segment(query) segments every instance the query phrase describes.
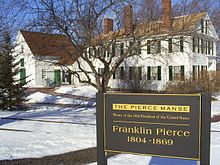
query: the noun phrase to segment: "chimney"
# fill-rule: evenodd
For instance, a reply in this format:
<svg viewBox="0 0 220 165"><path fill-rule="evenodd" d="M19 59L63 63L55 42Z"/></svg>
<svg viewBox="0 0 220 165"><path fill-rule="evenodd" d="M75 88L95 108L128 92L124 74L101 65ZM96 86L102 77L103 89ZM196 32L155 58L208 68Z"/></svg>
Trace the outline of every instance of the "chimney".
<svg viewBox="0 0 220 165"><path fill-rule="evenodd" d="M163 24L166 29L171 29L172 25L172 19L171 15L172 13L171 9L172 11L171 6L171 0L162 0L162 6L163 4L162 9Z"/></svg>
<svg viewBox="0 0 220 165"><path fill-rule="evenodd" d="M109 32L113 31L113 19L105 18L104 21L104 34L108 34Z"/></svg>
<svg viewBox="0 0 220 165"><path fill-rule="evenodd" d="M133 29L133 6L129 4L129 5L124 8L124 14L123 25L125 30L125 34L127 35L131 34L131 33Z"/></svg>

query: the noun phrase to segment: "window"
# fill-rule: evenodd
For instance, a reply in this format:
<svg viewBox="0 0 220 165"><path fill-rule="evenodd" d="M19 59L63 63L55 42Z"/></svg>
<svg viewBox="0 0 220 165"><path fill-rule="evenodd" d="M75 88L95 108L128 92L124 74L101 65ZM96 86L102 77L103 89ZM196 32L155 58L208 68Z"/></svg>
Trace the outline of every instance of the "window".
<svg viewBox="0 0 220 165"><path fill-rule="evenodd" d="M183 52L184 50L184 43L183 36L181 36L180 39L180 52Z"/></svg>
<svg viewBox="0 0 220 165"><path fill-rule="evenodd" d="M122 56L124 53L124 43L121 43L120 46L120 55Z"/></svg>
<svg viewBox="0 0 220 165"><path fill-rule="evenodd" d="M169 38L168 41L168 52L171 53L172 53L172 38Z"/></svg>
<svg viewBox="0 0 220 165"><path fill-rule="evenodd" d="M20 66L23 67L24 67L24 58L20 59Z"/></svg>
<svg viewBox="0 0 220 165"><path fill-rule="evenodd" d="M120 67L120 79L125 79L125 74L124 67Z"/></svg>
<svg viewBox="0 0 220 165"><path fill-rule="evenodd" d="M121 80L125 79L125 76L124 67L119 67L119 69L118 67L113 75L113 79L121 79Z"/></svg>
<svg viewBox="0 0 220 165"><path fill-rule="evenodd" d="M151 80L157 80L157 75L158 77L157 72L157 68L158 67L154 66L152 67L151 68Z"/></svg>
<svg viewBox="0 0 220 165"><path fill-rule="evenodd" d="M98 74L103 75L104 71L104 68L98 68Z"/></svg>
<svg viewBox="0 0 220 165"><path fill-rule="evenodd" d="M95 57L99 57L100 55L100 48L101 47L97 46L94 53Z"/></svg>
<svg viewBox="0 0 220 165"><path fill-rule="evenodd" d="M204 77L204 75L205 75L207 70L207 66L203 65L205 66L201 66L201 76Z"/></svg>
<svg viewBox="0 0 220 165"><path fill-rule="evenodd" d="M197 42L198 53L200 53L200 39L198 37Z"/></svg>
<svg viewBox="0 0 220 165"><path fill-rule="evenodd" d="M201 52L203 55L204 51L204 41L205 40L201 39Z"/></svg>
<svg viewBox="0 0 220 165"><path fill-rule="evenodd" d="M193 66L193 70L192 77L193 75L193 80L196 80L198 75L198 67L194 65Z"/></svg>
<svg viewBox="0 0 220 165"><path fill-rule="evenodd" d="M147 80L159 80L160 82L161 78L161 66L148 66L147 69Z"/></svg>
<svg viewBox="0 0 220 165"><path fill-rule="evenodd" d="M71 77L71 71L70 70L66 71L62 70L62 81L63 83L67 83L71 84L71 79L72 75Z"/></svg>
<svg viewBox="0 0 220 165"><path fill-rule="evenodd" d="M169 81L178 80L179 80L183 81L185 76L185 70L183 65L181 66L169 66Z"/></svg>
<svg viewBox="0 0 220 165"><path fill-rule="evenodd" d="M180 66L173 66L173 80L179 80L180 76Z"/></svg>
<svg viewBox="0 0 220 165"><path fill-rule="evenodd" d="M110 52L109 47L106 51L106 56L109 57L110 57Z"/></svg>
<svg viewBox="0 0 220 165"><path fill-rule="evenodd" d="M46 70L44 69L42 69L42 78L43 80L46 79Z"/></svg>
<svg viewBox="0 0 220 165"><path fill-rule="evenodd" d="M204 33L204 19L201 19L201 32Z"/></svg>
<svg viewBox="0 0 220 165"><path fill-rule="evenodd" d="M141 80L142 78L142 67L129 67L129 80Z"/></svg>
<svg viewBox="0 0 220 165"><path fill-rule="evenodd" d="M137 50L136 52L135 47L133 47L134 43L135 42L131 41L130 40L128 49L130 49L130 52L132 55L137 54Z"/></svg>

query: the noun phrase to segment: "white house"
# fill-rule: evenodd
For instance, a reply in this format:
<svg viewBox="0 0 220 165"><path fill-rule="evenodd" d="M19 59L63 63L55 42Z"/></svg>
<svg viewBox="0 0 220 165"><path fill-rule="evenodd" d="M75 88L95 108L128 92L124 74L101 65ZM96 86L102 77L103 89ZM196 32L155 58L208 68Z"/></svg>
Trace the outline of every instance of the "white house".
<svg viewBox="0 0 220 165"><path fill-rule="evenodd" d="M171 13L171 0L163 0L163 11L162 20L140 23L136 28L135 33L141 36L141 45L145 45L138 52L139 56L128 58L121 64L117 71L112 77L109 83L109 87L114 88L125 85L127 80L132 81L151 81L151 87L162 90L168 82L172 82L178 78L182 79L191 77L195 78L199 77L201 71L216 71L216 44L218 40L218 36L208 15L206 12L196 13L188 15L180 16L172 18ZM120 52L124 51L130 47L130 37L126 35L133 25L133 13L132 6L130 5L124 8L124 27L115 33L113 30L113 20L109 19L104 19L104 36L110 36L116 33L123 37L119 37L116 43L116 46L112 47L112 51L116 52L116 56L120 56ZM103 64L91 57L91 61L95 62L97 67L97 71L101 73L103 70ZM74 68L77 68L76 64Z"/></svg>
<svg viewBox="0 0 220 165"><path fill-rule="evenodd" d="M131 57L125 60L119 67L112 77L109 83L109 87L114 88L125 85L127 80L132 81L150 81L154 89L163 89L168 82L174 81L178 78L182 79L191 77L196 78L200 76L200 71L216 71L216 44L218 40L218 36L207 13L204 12L181 16L176 17L172 17L171 0L163 0L162 4L163 8L162 19L157 21L145 22L136 25L135 33L141 37L140 44L145 46L135 52L140 56ZM41 87L45 86L58 85L62 83L81 85L77 79L76 79L62 67L58 64L64 64L74 71L78 71L82 80L87 77L80 72L77 63L74 63L77 57L69 58L69 53L74 54L74 49L71 44L71 42L66 36L24 31L20 31L17 40L18 46L16 49L21 52L17 58L20 62L20 77L26 77L30 87ZM123 37L117 38L116 45L110 50L115 52L115 56L120 56L120 53L125 51L131 46L129 32L133 26L133 10L131 5L124 8L124 27L115 33L113 30L114 25L112 19L104 19L104 36L110 36L116 33ZM95 59L91 55L90 59L96 67L96 70L101 74L103 71L103 65L100 61ZM82 65L90 71L89 66L78 58ZM108 53L104 51L104 55L108 58ZM95 77L89 77L94 81ZM87 49L90 53L90 48Z"/></svg>
<svg viewBox="0 0 220 165"><path fill-rule="evenodd" d="M29 82L27 84L28 87L37 87L54 86L62 84L73 84L74 80L70 70L72 70L72 65L75 61L75 57L69 56L72 55L75 49L73 47L70 40L64 35L60 35L50 34L20 30L20 31L17 37L16 44L17 45L14 52L15 57L17 62L19 62L20 68L20 73L17 77L17 79L22 79L21 81ZM66 65L66 68L61 67L62 65Z"/></svg>

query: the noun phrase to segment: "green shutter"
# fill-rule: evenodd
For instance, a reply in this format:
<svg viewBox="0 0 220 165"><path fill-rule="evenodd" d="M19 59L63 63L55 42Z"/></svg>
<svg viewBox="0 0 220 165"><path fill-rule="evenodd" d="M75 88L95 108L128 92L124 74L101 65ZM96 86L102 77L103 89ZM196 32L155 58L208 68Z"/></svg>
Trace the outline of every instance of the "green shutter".
<svg viewBox="0 0 220 165"><path fill-rule="evenodd" d="M184 66L181 66L180 70L181 78L182 82L184 79L184 75L185 77L184 70Z"/></svg>
<svg viewBox="0 0 220 165"><path fill-rule="evenodd" d="M26 72L25 68L21 68L23 69L20 69L20 82L21 84L25 84L26 82Z"/></svg>
<svg viewBox="0 0 220 165"><path fill-rule="evenodd" d="M120 79L123 79L121 80L125 79L125 76L124 67L120 67Z"/></svg>
<svg viewBox="0 0 220 165"><path fill-rule="evenodd" d="M196 66L193 66L193 74L192 72L193 76L193 80L197 79L196 78L195 72L196 68Z"/></svg>
<svg viewBox="0 0 220 165"><path fill-rule="evenodd" d="M150 80L151 80L151 67L149 65L147 68L147 79Z"/></svg>
<svg viewBox="0 0 220 165"><path fill-rule="evenodd" d="M182 35L180 38L180 52L184 52L184 40Z"/></svg>
<svg viewBox="0 0 220 165"><path fill-rule="evenodd" d="M157 71L158 76L157 74L158 80L161 80L161 66L158 66L157 69L158 73Z"/></svg>
<svg viewBox="0 0 220 165"><path fill-rule="evenodd" d="M147 44L147 54L151 54L151 43L148 39Z"/></svg>
<svg viewBox="0 0 220 165"><path fill-rule="evenodd" d="M173 79L173 75L172 66L169 66L169 81L172 81Z"/></svg>
<svg viewBox="0 0 220 165"><path fill-rule="evenodd" d="M116 73L114 72L112 76L113 79L116 79Z"/></svg>
<svg viewBox="0 0 220 165"><path fill-rule="evenodd" d="M193 43L192 47L193 45L193 52L195 52L195 40L196 40L194 36L192 41L193 41L192 45Z"/></svg>
<svg viewBox="0 0 220 165"><path fill-rule="evenodd" d="M157 53L161 53L161 41L158 41L157 44Z"/></svg>
<svg viewBox="0 0 220 165"><path fill-rule="evenodd" d="M71 71L68 70L67 73L67 80L70 85L72 83L71 78L72 77L71 74L72 76Z"/></svg>
<svg viewBox="0 0 220 165"><path fill-rule="evenodd" d="M170 38L169 37L168 42L169 53L172 53L172 38Z"/></svg>
<svg viewBox="0 0 220 165"><path fill-rule="evenodd" d="M120 55L122 56L124 53L124 43L121 43L120 46Z"/></svg>
<svg viewBox="0 0 220 165"><path fill-rule="evenodd" d="M60 85L61 83L61 79L60 70L54 70L54 84L56 85Z"/></svg>
<svg viewBox="0 0 220 165"><path fill-rule="evenodd" d="M138 79L141 80L142 80L142 67L138 67Z"/></svg>
<svg viewBox="0 0 220 165"><path fill-rule="evenodd" d="M23 67L24 67L24 58L20 59L20 66Z"/></svg>

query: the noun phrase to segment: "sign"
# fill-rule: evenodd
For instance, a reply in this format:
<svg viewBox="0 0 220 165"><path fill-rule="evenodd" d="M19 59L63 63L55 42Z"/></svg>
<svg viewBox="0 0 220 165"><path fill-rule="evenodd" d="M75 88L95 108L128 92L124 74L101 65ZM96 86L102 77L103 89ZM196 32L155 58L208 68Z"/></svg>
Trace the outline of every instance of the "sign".
<svg viewBox="0 0 220 165"><path fill-rule="evenodd" d="M104 151L107 152L130 153L172 158L178 158L192 160L200 160L201 153L201 142L202 102L202 98L200 94L185 94L181 95L167 94L169 95L156 94L114 93L105 93L104 98Z"/></svg>

